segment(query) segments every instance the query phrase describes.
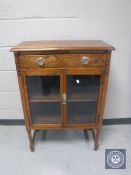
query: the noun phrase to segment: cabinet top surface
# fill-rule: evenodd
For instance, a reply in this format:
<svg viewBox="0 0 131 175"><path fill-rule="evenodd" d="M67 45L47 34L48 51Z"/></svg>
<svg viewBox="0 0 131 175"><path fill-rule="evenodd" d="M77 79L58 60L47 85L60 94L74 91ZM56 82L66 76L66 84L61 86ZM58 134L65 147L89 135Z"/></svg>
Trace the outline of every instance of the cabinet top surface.
<svg viewBox="0 0 131 175"><path fill-rule="evenodd" d="M31 51L45 51L62 50L75 50L107 50L109 51L114 50L114 47L109 44L106 43L100 40L42 40L44 41L40 40L42 41L25 41L19 44L15 47L10 50L13 52Z"/></svg>

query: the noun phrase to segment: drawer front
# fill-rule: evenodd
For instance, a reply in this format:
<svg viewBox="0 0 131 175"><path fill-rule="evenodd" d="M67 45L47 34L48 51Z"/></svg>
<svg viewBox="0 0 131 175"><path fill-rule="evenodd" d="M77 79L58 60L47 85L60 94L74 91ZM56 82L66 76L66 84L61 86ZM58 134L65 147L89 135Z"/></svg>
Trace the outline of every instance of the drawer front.
<svg viewBox="0 0 131 175"><path fill-rule="evenodd" d="M98 66L105 66L106 62L106 54L64 54L60 55L21 55L19 58L19 59L20 68L23 69L40 68L49 67L55 68L53 67L81 67Z"/></svg>
<svg viewBox="0 0 131 175"><path fill-rule="evenodd" d="M56 55L23 55L19 57L19 60L20 68L23 69L39 68L50 67L60 67L60 62L62 61L60 61L58 56Z"/></svg>
<svg viewBox="0 0 131 175"><path fill-rule="evenodd" d="M65 65L65 67L82 67L97 66L105 66L106 62L106 54L69 54L65 55L60 56L62 57L63 65Z"/></svg>

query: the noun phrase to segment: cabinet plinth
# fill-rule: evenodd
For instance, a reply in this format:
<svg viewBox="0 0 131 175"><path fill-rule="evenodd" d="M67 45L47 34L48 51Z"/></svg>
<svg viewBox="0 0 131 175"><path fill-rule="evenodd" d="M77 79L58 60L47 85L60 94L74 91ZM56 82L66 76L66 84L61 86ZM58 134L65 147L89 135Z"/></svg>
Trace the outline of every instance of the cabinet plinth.
<svg viewBox="0 0 131 175"><path fill-rule="evenodd" d="M102 125L105 102L108 80L111 53L114 48L110 45L102 41L94 40L75 40L65 41L59 40L61 41L27 41L23 42L10 50L14 53L18 78L21 96L24 115L26 130L27 130L31 151L34 151L34 140L36 131L47 129L66 129L70 128L85 129L91 130L94 140L94 149L98 150L98 141ZM32 130L34 133L32 136Z"/></svg>

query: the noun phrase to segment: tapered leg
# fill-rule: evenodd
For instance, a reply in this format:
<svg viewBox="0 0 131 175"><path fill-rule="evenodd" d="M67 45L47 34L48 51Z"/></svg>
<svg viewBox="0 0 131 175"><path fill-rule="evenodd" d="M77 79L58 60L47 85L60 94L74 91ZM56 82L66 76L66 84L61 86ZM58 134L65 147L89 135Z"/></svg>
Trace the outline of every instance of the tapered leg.
<svg viewBox="0 0 131 175"><path fill-rule="evenodd" d="M34 140L32 136L31 130L29 129L27 129L28 136L30 144L30 149L32 153L35 149L34 148Z"/></svg>
<svg viewBox="0 0 131 175"><path fill-rule="evenodd" d="M101 129L99 128L97 128L96 131L94 142L94 150L97 150L99 145L98 142L100 134Z"/></svg>

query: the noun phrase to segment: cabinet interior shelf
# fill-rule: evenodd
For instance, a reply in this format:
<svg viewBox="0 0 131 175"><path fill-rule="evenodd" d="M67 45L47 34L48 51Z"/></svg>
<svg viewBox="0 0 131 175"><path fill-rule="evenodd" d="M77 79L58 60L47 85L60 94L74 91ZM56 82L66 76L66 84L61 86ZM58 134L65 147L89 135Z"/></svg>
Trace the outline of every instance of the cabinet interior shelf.
<svg viewBox="0 0 131 175"><path fill-rule="evenodd" d="M52 103L57 102L61 102L61 100L58 96L54 97L56 96L50 96L52 95L45 97L47 96L33 96L30 100L30 102L35 103L48 102L46 103L50 102L54 102ZM87 102L90 101L88 102L93 101L97 101L97 98L91 97L93 98L85 98L87 97L83 98L81 96L77 96L77 97L74 95L73 95L67 99L67 102L85 102L83 101Z"/></svg>
<svg viewBox="0 0 131 175"><path fill-rule="evenodd" d="M85 91L77 92L77 91L70 94L67 94L67 101L69 102L73 102L88 101L97 101L98 99L97 91L94 89L90 90L88 94L87 91ZM30 97L30 102L61 102L61 99L59 93L55 92L56 93L52 93L48 95L38 94L33 93L35 94L31 94L33 95Z"/></svg>
<svg viewBox="0 0 131 175"><path fill-rule="evenodd" d="M61 101L59 97L60 96L54 95L53 96L51 95L49 96L33 96L30 100L30 102L36 102L34 103L41 102L60 102Z"/></svg>

